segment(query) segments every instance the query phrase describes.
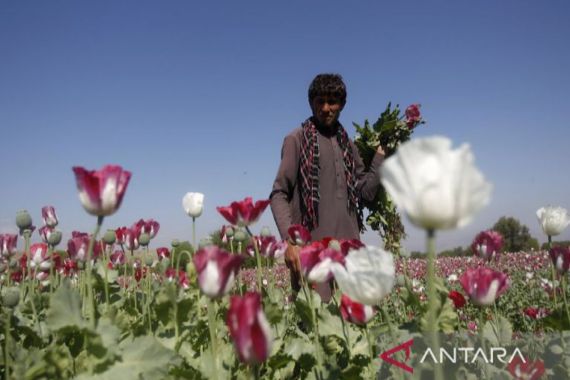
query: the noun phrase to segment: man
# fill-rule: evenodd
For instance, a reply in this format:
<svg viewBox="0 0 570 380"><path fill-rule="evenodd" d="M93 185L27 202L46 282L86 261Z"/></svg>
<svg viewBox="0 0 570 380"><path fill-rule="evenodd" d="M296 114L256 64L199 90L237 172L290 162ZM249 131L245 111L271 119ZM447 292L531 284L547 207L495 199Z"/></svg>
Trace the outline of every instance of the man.
<svg viewBox="0 0 570 380"><path fill-rule="evenodd" d="M303 224L311 233L313 240L319 240L327 236L339 239L359 239L362 222L362 216L359 206L361 200L368 201L373 200L380 184L379 169L385 155L383 149L379 147L374 157L369 172L364 172L364 165L356 147L339 121L339 117L346 103L346 87L340 74L318 74L309 86L308 97L313 115L285 137L281 154L281 161L270 196L272 212L282 239L287 239L289 227L294 224ZM291 271L291 280L293 288L297 291L301 271L299 259L299 249L291 240L285 254L285 260Z"/></svg>

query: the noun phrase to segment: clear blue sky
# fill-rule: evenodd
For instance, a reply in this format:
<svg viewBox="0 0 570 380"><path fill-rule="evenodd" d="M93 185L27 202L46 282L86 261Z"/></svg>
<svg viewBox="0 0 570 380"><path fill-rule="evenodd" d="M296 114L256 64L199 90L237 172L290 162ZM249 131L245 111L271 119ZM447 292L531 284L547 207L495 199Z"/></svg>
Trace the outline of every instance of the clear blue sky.
<svg viewBox="0 0 570 380"><path fill-rule="evenodd" d="M225 222L214 208L248 196L267 199L277 168L283 137L310 114L305 92L311 80L318 72L340 72L348 85L348 103L340 119L353 137L352 121L375 120L389 101L403 105L419 102L427 122L414 136L446 135L457 144L470 142L480 169L494 185L492 201L465 229L440 234L438 249L469 244L476 232L489 227L502 215L514 216L529 226L533 235L543 241L534 212L547 203L570 208L570 123L568 119L570 78L570 2L563 0L542 2L517 0L451 1L309 1L136 1L4 1L0 2L0 164L0 229L10 232L17 209L29 209L37 225L41 225L41 206L55 205L65 234L74 229L91 231L96 220L85 213L78 200L71 167L78 164L94 170L106 163L117 163L134 173L121 209L105 221L106 229L131 224L139 218L155 218L162 226L154 246L166 244L173 238L190 239L191 222L181 209L181 198L187 191L205 192L205 212L199 220L198 235L203 236ZM408 250L423 249L424 233L409 225ZM269 209L257 227L268 224L276 232ZM378 242L373 234L364 235L368 243ZM570 239L569 229L560 238Z"/></svg>

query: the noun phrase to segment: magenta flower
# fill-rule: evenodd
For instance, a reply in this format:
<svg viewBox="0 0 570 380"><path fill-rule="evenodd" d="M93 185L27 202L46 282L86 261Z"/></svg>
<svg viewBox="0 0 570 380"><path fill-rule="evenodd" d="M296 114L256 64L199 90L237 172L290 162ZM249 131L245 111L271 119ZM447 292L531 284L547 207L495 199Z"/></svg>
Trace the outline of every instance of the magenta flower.
<svg viewBox="0 0 570 380"><path fill-rule="evenodd" d="M125 255L123 251L118 250L116 251L110 255L110 261L113 267L117 266L124 265L126 261L126 259Z"/></svg>
<svg viewBox="0 0 570 380"><path fill-rule="evenodd" d="M70 258L76 261L85 262L87 259L87 255L90 237L85 235L78 235L74 237L68 241L68 246L67 253ZM92 255L92 259L94 260L101 254L102 250L102 246L97 240L94 244Z"/></svg>
<svg viewBox="0 0 570 380"><path fill-rule="evenodd" d="M504 273L500 272L484 267L480 267L476 269L469 268L465 271L459 280L465 292L475 304L482 306L490 305L503 293L509 288L509 277Z"/></svg>
<svg viewBox="0 0 570 380"><path fill-rule="evenodd" d="M492 230L480 232L475 238L471 245L471 249L474 254L488 261L494 258L497 258L500 251L503 245L503 238L501 234L497 232Z"/></svg>
<svg viewBox="0 0 570 380"><path fill-rule="evenodd" d="M347 296L343 294L341 298L340 309L341 314L344 320L357 325L364 325L370 321L375 314L375 309L371 306L362 304L352 300Z"/></svg>
<svg viewBox="0 0 570 380"><path fill-rule="evenodd" d="M42 216L44 223L44 225L51 227L56 227L58 223L58 219L53 206L46 206L42 208Z"/></svg>
<svg viewBox="0 0 570 380"><path fill-rule="evenodd" d="M351 239L349 240L341 240L340 245L341 251L345 257L349 252L351 250L357 250L366 246L361 241L357 239Z"/></svg>
<svg viewBox="0 0 570 380"><path fill-rule="evenodd" d="M165 276L166 280L171 283L176 281L179 286L184 289L190 288L189 287L189 282L185 271L181 270L177 270L173 268L169 267L165 272L164 276Z"/></svg>
<svg viewBox="0 0 570 380"><path fill-rule="evenodd" d="M139 248L140 244L139 243L139 239L142 232L142 227L139 223L135 223L129 228L124 231L124 244L127 249L133 251Z"/></svg>
<svg viewBox="0 0 570 380"><path fill-rule="evenodd" d="M421 122L421 118L420 109L421 105L419 104L412 104L407 107L405 111L406 123L409 129L413 129L414 128Z"/></svg>
<svg viewBox="0 0 570 380"><path fill-rule="evenodd" d="M294 244L299 245L304 245L310 242L312 237L309 231L303 226L299 224L294 224L289 227L288 232L289 238Z"/></svg>
<svg viewBox="0 0 570 380"><path fill-rule="evenodd" d="M239 255L233 255L223 250L216 246L208 246L201 249L194 255L193 260L194 265L198 274L198 283L200 288L204 294L211 298L218 298L228 293L232 286L241 264L245 258Z"/></svg>
<svg viewBox="0 0 570 380"><path fill-rule="evenodd" d="M0 254L2 257L9 258L17 253L17 246L18 234L0 234Z"/></svg>
<svg viewBox="0 0 570 380"><path fill-rule="evenodd" d="M116 212L121 203L131 176L131 172L123 170L122 167L114 165L106 165L101 170L95 171L89 171L82 167L72 167L75 175L80 200L85 210L92 215L101 216L108 216Z"/></svg>
<svg viewBox="0 0 570 380"><path fill-rule="evenodd" d="M30 246L30 267L38 271L49 271L51 264L50 258L48 252L48 248L47 244L43 243L37 243Z"/></svg>
<svg viewBox="0 0 570 380"><path fill-rule="evenodd" d="M256 222L270 202L270 200L259 200L254 204L251 197L246 197L245 199L239 202L232 202L228 207L216 207L218 211L231 225L248 226Z"/></svg>
<svg viewBox="0 0 570 380"><path fill-rule="evenodd" d="M331 248L325 248L323 244L319 242L314 242L310 245L302 248L299 255L301 266L301 270L311 283L322 283L327 282L333 278L332 267L333 263L345 264L345 257L341 252Z"/></svg>
<svg viewBox="0 0 570 380"><path fill-rule="evenodd" d="M47 225L40 227L38 231L41 238L44 243L48 243L48 240L54 230L55 229Z"/></svg>
<svg viewBox="0 0 570 380"><path fill-rule="evenodd" d="M254 236L253 239L255 239L260 255L267 258L273 258L281 256L286 248L286 243L278 242L274 236ZM246 251L250 256L255 257L255 248L251 242L246 249Z"/></svg>
<svg viewBox="0 0 570 380"><path fill-rule="evenodd" d="M261 297L258 293L248 292L243 297L237 296L232 296L230 300L230 306L227 314L227 318L226 322L233 340L236 351L240 360L247 364L253 365L261 363L269 357L273 340L270 326L268 322L261 306Z"/></svg>
<svg viewBox="0 0 570 380"><path fill-rule="evenodd" d="M159 261L161 261L165 258L169 258L170 256L170 252L168 248L166 247L160 247L156 249L158 258L159 258Z"/></svg>
<svg viewBox="0 0 570 380"><path fill-rule="evenodd" d="M160 228L160 224L156 221L152 219L151 219L144 221L144 225L142 229L141 233L147 233L150 237L151 239L155 237L158 232Z"/></svg>
<svg viewBox="0 0 570 380"><path fill-rule="evenodd" d="M570 266L570 247L555 246L550 249L549 253L553 264L556 268L557 272L561 274L565 274L568 270Z"/></svg>

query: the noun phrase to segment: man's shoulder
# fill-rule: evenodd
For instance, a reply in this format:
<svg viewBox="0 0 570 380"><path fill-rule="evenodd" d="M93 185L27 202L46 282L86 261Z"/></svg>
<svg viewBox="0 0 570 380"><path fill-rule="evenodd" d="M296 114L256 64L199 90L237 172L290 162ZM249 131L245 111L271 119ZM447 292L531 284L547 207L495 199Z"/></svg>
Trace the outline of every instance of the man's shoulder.
<svg viewBox="0 0 570 380"><path fill-rule="evenodd" d="M299 126L290 131L284 138L284 141L292 140L296 142L300 142L302 138L302 126Z"/></svg>

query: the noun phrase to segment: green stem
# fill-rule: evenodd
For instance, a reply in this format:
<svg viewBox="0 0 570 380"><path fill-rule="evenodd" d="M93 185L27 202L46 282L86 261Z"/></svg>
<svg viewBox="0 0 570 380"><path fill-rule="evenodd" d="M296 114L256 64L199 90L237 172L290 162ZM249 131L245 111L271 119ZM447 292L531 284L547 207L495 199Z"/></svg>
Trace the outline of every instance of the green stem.
<svg viewBox="0 0 570 380"><path fill-rule="evenodd" d="M254 248L256 257L257 269L257 280L258 290L261 294L262 288L263 290L262 283L262 272L261 259L258 246L257 245L257 241L250 230L248 226L246 226L246 230L249 234L253 243Z"/></svg>
<svg viewBox="0 0 570 380"><path fill-rule="evenodd" d="M556 276L556 272L555 265L556 265L553 261L551 267L552 282L554 299L554 309L558 308L557 307L557 297ZM548 250L550 253L552 246L552 238L549 234L548 239Z"/></svg>
<svg viewBox="0 0 570 380"><path fill-rule="evenodd" d="M54 285L54 276L53 272L54 268L53 251L53 247L50 243L48 246L48 254L50 261L50 270L49 279L50 293L50 297L53 293Z"/></svg>
<svg viewBox="0 0 570 380"><path fill-rule="evenodd" d="M343 317L342 318L342 313L340 313L340 306L336 297L336 293L334 293L332 298L334 303L336 307L339 311L339 317L341 321L343 333L347 346L348 354L348 358L350 362L351 355L351 351L350 340L349 331L347 327Z"/></svg>
<svg viewBox="0 0 570 380"><path fill-rule="evenodd" d="M208 309L208 322L210 335L212 355L214 363L213 373L214 377L214 380L218 380L218 368L217 347L217 343L215 325L216 315L215 308L215 304L213 300L209 298Z"/></svg>
<svg viewBox="0 0 570 380"><path fill-rule="evenodd" d="M315 308L314 306L312 294L310 289L307 289L308 286L307 283L303 282L302 287L305 297L308 301L311 312L311 317L314 328L314 342L317 364L315 369L316 371L316 377L319 378L321 377L320 371L323 361L322 361L319 330L318 321Z"/></svg>
<svg viewBox="0 0 570 380"><path fill-rule="evenodd" d="M104 216L98 216L97 220L97 224L95 228L92 236L89 243L86 259L87 271L87 285L89 305L90 320L92 329L96 329L96 313L94 297L93 291L92 276L92 257L94 245L103 222Z"/></svg>
<svg viewBox="0 0 570 380"><path fill-rule="evenodd" d="M562 276L562 289L563 299L565 307L566 313L568 320L569 324L570 322L570 313L567 300L566 289L566 276Z"/></svg>
<svg viewBox="0 0 570 380"><path fill-rule="evenodd" d="M5 379L10 380L10 346L10 327L12 312L12 308L6 308L6 312L5 333L5 345L4 349L5 359Z"/></svg>
<svg viewBox="0 0 570 380"><path fill-rule="evenodd" d="M192 246L194 250L194 253L196 250L196 235L195 222L196 218L194 217L192 217Z"/></svg>
<svg viewBox="0 0 570 380"><path fill-rule="evenodd" d="M427 265L428 287L428 314L427 319L428 325L428 329L431 329L431 342L434 352L440 352L440 341L438 331L437 318L436 314L437 312L438 302L437 298L438 296L437 291L435 286L436 282L435 263L436 262L435 255L435 231L432 229L427 229L427 247L428 261ZM442 367L439 365L434 365L435 380L442 380L443 376Z"/></svg>
<svg viewBox="0 0 570 380"><path fill-rule="evenodd" d="M374 357L374 350L372 340L367 326L363 327L367 341L369 352L370 359L369 366L369 370L371 378L375 377L374 376L374 367L373 363Z"/></svg>

